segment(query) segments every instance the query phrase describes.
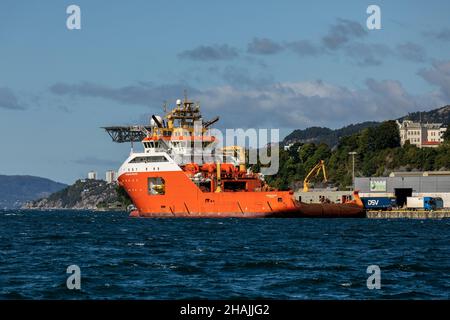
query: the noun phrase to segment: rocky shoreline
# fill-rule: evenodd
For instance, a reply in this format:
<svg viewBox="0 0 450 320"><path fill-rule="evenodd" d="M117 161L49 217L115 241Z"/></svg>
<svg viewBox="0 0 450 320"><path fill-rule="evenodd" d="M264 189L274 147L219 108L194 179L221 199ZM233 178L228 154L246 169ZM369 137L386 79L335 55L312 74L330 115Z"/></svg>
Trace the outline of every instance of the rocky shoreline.
<svg viewBox="0 0 450 320"><path fill-rule="evenodd" d="M33 201L29 201L22 206L22 209L53 210L86 210L105 211L116 210L120 211L125 210L129 204L129 200L124 193L120 189L116 183L107 183L101 180L91 180L78 180L72 185L47 197Z"/></svg>

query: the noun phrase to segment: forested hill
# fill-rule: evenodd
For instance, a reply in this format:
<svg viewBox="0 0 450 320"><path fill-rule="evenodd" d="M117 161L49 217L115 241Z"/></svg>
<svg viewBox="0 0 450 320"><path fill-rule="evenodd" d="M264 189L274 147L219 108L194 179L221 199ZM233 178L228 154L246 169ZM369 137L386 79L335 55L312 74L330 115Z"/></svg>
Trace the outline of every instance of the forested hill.
<svg viewBox="0 0 450 320"><path fill-rule="evenodd" d="M450 124L450 105L448 105L443 107L429 111L421 112L416 112L408 114L408 115L401 118L398 120L403 120L407 119L409 120L426 122L433 123L439 123Z"/></svg>
<svg viewBox="0 0 450 320"><path fill-rule="evenodd" d="M325 143L330 146L333 147L337 145L341 137L350 135L358 132L365 128L372 127L379 125L379 122L364 122L359 124L352 124L339 129L334 130L329 128L323 127L312 127L305 129L299 129L295 130L283 139L282 145L287 145L291 143L301 142L320 143Z"/></svg>
<svg viewBox="0 0 450 320"><path fill-rule="evenodd" d="M289 144L298 142L307 143L324 143L332 148L338 145L339 140L343 137L357 133L366 128L379 126L381 122L373 122L369 121L356 124L352 124L338 129L332 129L324 127L312 127L304 129L297 129L285 137L281 143L283 146ZM411 113L398 119L399 120L408 120L437 123L450 124L450 105L449 105L429 111L417 112Z"/></svg>
<svg viewBox="0 0 450 320"><path fill-rule="evenodd" d="M267 182L272 186L282 189L292 188L297 190L306 175L320 160L324 160L328 172L329 180L341 189L345 189L352 184L352 162L348 152L357 152L355 159L355 168L356 176L385 176L394 171L409 171L416 170L421 171L444 170L450 170L450 129L444 136L445 142L437 148L424 148L420 149L412 145L407 144L401 148L398 127L395 121L386 121L375 127L366 128L359 132L342 138L336 148L332 149L326 144L304 143L296 143L287 150L280 148L279 172L275 175L266 177ZM255 170L260 169L256 165Z"/></svg>

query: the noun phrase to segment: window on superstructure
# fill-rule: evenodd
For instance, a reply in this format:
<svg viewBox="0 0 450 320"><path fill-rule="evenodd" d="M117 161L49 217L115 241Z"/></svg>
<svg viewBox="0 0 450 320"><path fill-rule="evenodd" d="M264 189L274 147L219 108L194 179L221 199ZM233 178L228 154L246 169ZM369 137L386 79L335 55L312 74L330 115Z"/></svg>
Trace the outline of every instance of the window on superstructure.
<svg viewBox="0 0 450 320"><path fill-rule="evenodd" d="M159 177L151 177L149 178L148 179L148 194L151 195L164 195L165 193L165 181L163 178Z"/></svg>
<svg viewBox="0 0 450 320"><path fill-rule="evenodd" d="M147 163L164 162L168 162L167 158L163 156L138 156L129 161L129 163Z"/></svg>
<svg viewBox="0 0 450 320"><path fill-rule="evenodd" d="M224 191L226 192L230 192L243 191L247 190L247 183L244 181L225 181L223 187Z"/></svg>

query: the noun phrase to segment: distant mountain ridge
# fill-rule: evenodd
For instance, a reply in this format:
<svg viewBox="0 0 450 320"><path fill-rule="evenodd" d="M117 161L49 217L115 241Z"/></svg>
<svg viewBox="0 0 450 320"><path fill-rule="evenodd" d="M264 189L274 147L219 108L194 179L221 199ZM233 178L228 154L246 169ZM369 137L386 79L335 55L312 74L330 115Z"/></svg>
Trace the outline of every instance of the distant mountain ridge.
<svg viewBox="0 0 450 320"><path fill-rule="evenodd" d="M48 196L49 195L66 187L67 185L62 183L56 182L49 179L34 176L22 175L0 175L0 209L9 209L20 208L25 202Z"/></svg>
<svg viewBox="0 0 450 320"><path fill-rule="evenodd" d="M338 129L332 129L324 127L311 127L304 129L299 129L295 130L284 138L281 143L281 145L287 145L291 143L301 142L304 143L325 143L332 148L337 146L340 138L357 133L366 128L378 126L381 122L368 121L356 124L352 124ZM433 123L442 123L446 125L450 124L450 105L446 105L446 106L428 111L421 111L410 113L407 115L397 119L398 120L409 120Z"/></svg>
<svg viewBox="0 0 450 320"><path fill-rule="evenodd" d="M305 129L299 129L295 130L284 138L281 144L283 145L287 145L291 143L301 142L304 143L325 143L331 147L333 147L337 145L341 137L348 136L358 132L366 128L370 127L374 127L380 124L379 122L365 122L357 124L353 124L334 130L329 128L323 127L312 127Z"/></svg>
<svg viewBox="0 0 450 320"><path fill-rule="evenodd" d="M447 125L450 124L450 105L446 105L446 106L436 109L429 111L419 112L421 111L410 113L408 115L398 119L399 120L409 120L426 122L433 123L442 123Z"/></svg>

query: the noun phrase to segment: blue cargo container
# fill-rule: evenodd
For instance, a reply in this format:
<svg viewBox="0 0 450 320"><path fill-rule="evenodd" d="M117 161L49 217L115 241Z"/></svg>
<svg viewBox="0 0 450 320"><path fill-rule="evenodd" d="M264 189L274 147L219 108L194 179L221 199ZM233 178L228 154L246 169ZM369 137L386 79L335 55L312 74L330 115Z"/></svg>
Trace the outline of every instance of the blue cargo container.
<svg viewBox="0 0 450 320"><path fill-rule="evenodd" d="M396 200L395 198L387 197L362 197L361 199L366 209L377 210L387 210L391 209L396 206Z"/></svg>

